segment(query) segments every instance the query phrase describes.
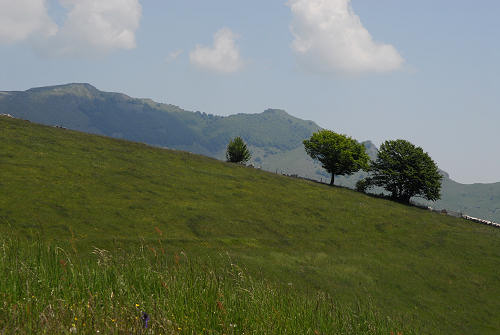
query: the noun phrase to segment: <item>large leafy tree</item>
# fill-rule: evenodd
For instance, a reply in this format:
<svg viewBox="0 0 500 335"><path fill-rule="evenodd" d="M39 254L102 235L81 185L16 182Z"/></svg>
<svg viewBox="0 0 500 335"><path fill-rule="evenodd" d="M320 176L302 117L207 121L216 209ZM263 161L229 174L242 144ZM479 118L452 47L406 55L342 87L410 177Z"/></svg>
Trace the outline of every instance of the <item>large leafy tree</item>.
<svg viewBox="0 0 500 335"><path fill-rule="evenodd" d="M335 175L350 175L360 170L368 167L369 158L365 151L364 146L346 135L336 133L329 130L320 130L312 135L309 139L303 141L307 154L312 158L320 162L325 170L332 175L330 185L334 184Z"/></svg>
<svg viewBox="0 0 500 335"><path fill-rule="evenodd" d="M237 137L229 141L226 151L226 158L228 162L239 163L244 164L251 158L251 154L248 149L245 143L241 137Z"/></svg>
<svg viewBox="0 0 500 335"><path fill-rule="evenodd" d="M372 162L370 169L371 175L368 180L368 184L379 186L384 188L391 193L392 198L405 203L409 203L412 197L417 196L433 201L440 199L441 182L442 176L439 172L438 167L428 154L420 148L405 140L398 139L385 142L381 145L376 162Z"/></svg>

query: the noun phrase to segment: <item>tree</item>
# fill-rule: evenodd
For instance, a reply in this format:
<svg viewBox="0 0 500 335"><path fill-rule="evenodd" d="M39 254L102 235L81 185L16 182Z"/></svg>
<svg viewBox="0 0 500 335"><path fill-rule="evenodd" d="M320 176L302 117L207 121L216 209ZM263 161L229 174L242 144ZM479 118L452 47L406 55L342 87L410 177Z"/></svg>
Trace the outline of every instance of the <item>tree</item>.
<svg viewBox="0 0 500 335"><path fill-rule="evenodd" d="M309 140L303 141L307 154L312 158L320 162L325 170L332 175L330 185L334 184L335 175L350 175L362 169L368 168L369 158L365 151L364 146L346 135L340 134L327 130L320 130L312 135Z"/></svg>
<svg viewBox="0 0 500 335"><path fill-rule="evenodd" d="M226 158L228 162L239 163L244 164L251 158L251 154L248 149L241 137L236 137L230 141L227 147L226 154Z"/></svg>
<svg viewBox="0 0 500 335"><path fill-rule="evenodd" d="M377 160L371 164L370 170L371 175L366 181L372 185L379 186L384 188L391 193L391 198L405 203L409 203L412 197L417 196L433 201L440 199L441 181L442 177L435 163L428 154L424 152L422 148L418 147L407 141L399 139L395 140L387 141L381 145L378 155Z"/></svg>

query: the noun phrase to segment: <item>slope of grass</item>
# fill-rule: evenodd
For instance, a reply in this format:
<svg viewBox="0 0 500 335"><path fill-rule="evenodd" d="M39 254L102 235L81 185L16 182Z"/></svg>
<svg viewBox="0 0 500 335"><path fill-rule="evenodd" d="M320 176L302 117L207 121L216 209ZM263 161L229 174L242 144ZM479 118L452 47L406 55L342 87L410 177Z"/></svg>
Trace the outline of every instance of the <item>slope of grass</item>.
<svg viewBox="0 0 500 335"><path fill-rule="evenodd" d="M224 254L201 263L192 260L184 254L167 255L160 243L150 243L134 250L107 250L95 248L91 258L83 258L74 253L70 244L60 247L51 247L39 241L28 244L13 240L1 240L2 250L0 257L0 271L3 275L0 284L0 332L20 334L63 334L68 333L91 334L332 334L386 334L397 332L411 333L395 322L376 314L371 306L358 306L354 309L340 305L327 295L321 294L309 297L289 287L279 286L260 280L255 280Z"/></svg>
<svg viewBox="0 0 500 335"><path fill-rule="evenodd" d="M294 117L281 110L271 109L259 114L237 114L223 117L188 111L173 105L157 103L149 99L136 99L120 93L103 92L88 84L70 84L35 88L20 92L0 92L0 114L8 113L20 118L48 125L61 125L71 129L151 144L156 146L173 148L224 159L226 146L231 137L242 136L253 152L252 163L272 172L277 170L289 174L297 174L309 178L329 180L330 176L322 169L320 164L313 162L305 153L302 142L320 127L313 122ZM441 200L430 205L437 208L463 212L469 215L500 222L500 183L466 185L455 182L446 175L443 181ZM353 188L358 180L367 174L362 172L349 176L336 176L336 184ZM372 160L376 158L377 148L368 141L364 143L368 153Z"/></svg>
<svg viewBox="0 0 500 335"><path fill-rule="evenodd" d="M409 328L431 333L495 334L499 332L500 288L500 230L366 196L355 192L292 179L191 154L154 148L144 145L42 126L0 117L0 231L23 237L37 236L49 240L70 241L80 255L89 255L93 247L130 250L159 239L167 253L183 251L193 257L203 258L221 251L227 252L257 278L266 278L278 286L291 284L295 290L306 293L321 290L330 294L341 304L371 300L381 314L405 319Z"/></svg>

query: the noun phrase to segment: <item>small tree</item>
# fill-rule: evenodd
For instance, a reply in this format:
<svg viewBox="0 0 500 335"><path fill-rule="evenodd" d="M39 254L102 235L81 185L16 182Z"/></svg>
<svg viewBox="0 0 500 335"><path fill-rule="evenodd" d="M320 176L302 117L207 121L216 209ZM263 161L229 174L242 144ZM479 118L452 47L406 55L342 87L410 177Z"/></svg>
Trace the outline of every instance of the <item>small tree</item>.
<svg viewBox="0 0 500 335"><path fill-rule="evenodd" d="M330 185L334 184L335 175L350 175L360 170L368 168L369 157L366 153L363 145L350 137L327 130L320 130L312 135L310 139L303 141L307 154L312 158L321 162L324 169L332 175Z"/></svg>
<svg viewBox="0 0 500 335"><path fill-rule="evenodd" d="M382 144L379 151L377 160L370 165L371 176L367 180L370 184L382 187L391 193L392 198L405 203L409 203L411 198L415 196L419 196L431 201L440 200L441 181L442 177L435 163L428 154L424 152L422 148L416 146L405 140L391 140Z"/></svg>
<svg viewBox="0 0 500 335"><path fill-rule="evenodd" d="M226 154L226 158L228 162L239 163L244 164L251 158L251 154L248 149L241 137L236 137L230 141L227 147Z"/></svg>

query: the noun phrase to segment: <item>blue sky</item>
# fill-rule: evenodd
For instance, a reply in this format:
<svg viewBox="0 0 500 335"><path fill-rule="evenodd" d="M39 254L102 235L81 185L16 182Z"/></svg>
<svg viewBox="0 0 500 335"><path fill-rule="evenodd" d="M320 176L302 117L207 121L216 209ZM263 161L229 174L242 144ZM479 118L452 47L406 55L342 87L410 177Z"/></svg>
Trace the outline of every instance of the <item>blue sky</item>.
<svg viewBox="0 0 500 335"><path fill-rule="evenodd" d="M404 138L423 148L455 180L466 183L500 181L500 64L500 2L492 0L473 1L429 0L412 1L390 0L257 0L251 1L221 0L0 0L0 90L24 90L32 87L75 82L88 82L102 90L122 92L135 97L143 97L213 114L258 113L268 108L281 108L298 117L315 121L322 127L347 134L361 141L369 139L378 145L388 139Z"/></svg>

